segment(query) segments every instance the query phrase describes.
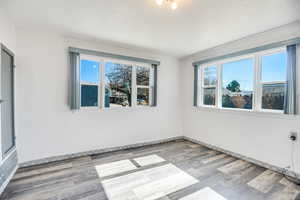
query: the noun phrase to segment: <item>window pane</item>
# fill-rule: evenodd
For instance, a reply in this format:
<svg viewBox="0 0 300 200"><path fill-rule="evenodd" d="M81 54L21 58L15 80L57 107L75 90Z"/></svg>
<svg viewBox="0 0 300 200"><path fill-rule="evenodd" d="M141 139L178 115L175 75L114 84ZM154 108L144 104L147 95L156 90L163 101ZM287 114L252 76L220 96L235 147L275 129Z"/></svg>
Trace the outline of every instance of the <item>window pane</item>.
<svg viewBox="0 0 300 200"><path fill-rule="evenodd" d="M121 64L109 62L108 61L105 65L105 107L126 107L131 106L132 86L132 66Z"/></svg>
<svg viewBox="0 0 300 200"><path fill-rule="evenodd" d="M208 67L204 68L204 85L216 85L217 73L217 68L214 66L210 66L212 67Z"/></svg>
<svg viewBox="0 0 300 200"><path fill-rule="evenodd" d="M286 70L287 56L286 52L280 52L282 53L278 53L270 55L262 56L262 80L263 82L282 81L286 81Z"/></svg>
<svg viewBox="0 0 300 200"><path fill-rule="evenodd" d="M206 105L215 105L215 100L216 94L215 96L216 90L215 88L204 88L203 91L203 104Z"/></svg>
<svg viewBox="0 0 300 200"><path fill-rule="evenodd" d="M98 106L98 86L96 85L81 85L81 106L84 107L89 107Z"/></svg>
<svg viewBox="0 0 300 200"><path fill-rule="evenodd" d="M137 88L137 105L148 106L149 104L149 88Z"/></svg>
<svg viewBox="0 0 300 200"><path fill-rule="evenodd" d="M87 60L81 60L80 72L80 76L81 82L84 82L98 84L99 82L99 69L100 63L95 61Z"/></svg>
<svg viewBox="0 0 300 200"><path fill-rule="evenodd" d="M252 109L253 89L253 77L254 73L253 64L253 59L245 59L236 61L223 64L222 79L223 80L222 85L222 107L233 108L248 109Z"/></svg>
<svg viewBox="0 0 300 200"><path fill-rule="evenodd" d="M274 84L263 84L262 104L262 108L265 109L283 110L284 102L284 97L285 85L287 84L281 83L276 83Z"/></svg>
<svg viewBox="0 0 300 200"><path fill-rule="evenodd" d="M143 67L137 67L136 70L137 76L136 74L137 79L136 82L137 80L137 85L149 86L150 69L151 68Z"/></svg>

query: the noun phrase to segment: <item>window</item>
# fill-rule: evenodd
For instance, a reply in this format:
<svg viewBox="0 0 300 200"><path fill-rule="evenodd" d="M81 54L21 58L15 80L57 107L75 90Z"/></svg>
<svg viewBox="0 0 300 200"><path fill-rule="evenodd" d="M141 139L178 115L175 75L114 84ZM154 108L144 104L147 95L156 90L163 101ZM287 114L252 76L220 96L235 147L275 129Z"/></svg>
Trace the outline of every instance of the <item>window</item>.
<svg viewBox="0 0 300 200"><path fill-rule="evenodd" d="M286 69L287 57L286 52L281 52L262 56L261 66L262 74L261 82L262 86L262 109L277 110L283 110L284 100L284 94L286 83Z"/></svg>
<svg viewBox="0 0 300 200"><path fill-rule="evenodd" d="M128 65L120 64L111 62L107 62L105 65L105 106L106 108L113 107L131 107L132 105L132 98L131 100L132 94L132 66Z"/></svg>
<svg viewBox="0 0 300 200"><path fill-rule="evenodd" d="M283 112L284 97L284 93L286 85L286 72L287 54L285 48L280 48L267 51L259 52L235 58L228 59L202 65L197 68L201 71L199 81L201 86L199 90L200 100L199 102L200 106L209 107L214 107L222 109L234 109L254 111L262 111Z"/></svg>
<svg viewBox="0 0 300 200"><path fill-rule="evenodd" d="M136 69L136 75L137 93L137 105L140 106L146 106L150 105L150 68L148 67L142 67L138 66Z"/></svg>
<svg viewBox="0 0 300 200"><path fill-rule="evenodd" d="M81 106L84 107L91 107L98 106L99 104L99 97L98 99L99 93L100 74L99 72L100 66L100 62L95 61L91 60L82 59L81 62L80 72L81 90Z"/></svg>
<svg viewBox="0 0 300 200"><path fill-rule="evenodd" d="M244 59L236 61L225 63L222 66L222 108L227 108L252 109L253 93L253 78L254 74L253 59Z"/></svg>
<svg viewBox="0 0 300 200"><path fill-rule="evenodd" d="M152 98L151 92L153 87L152 81L153 79L153 72L154 68L149 64L144 64L127 62L120 60L113 60L96 57L81 55L80 58L80 81L81 103L81 107L108 108L118 108L141 106L151 106Z"/></svg>
<svg viewBox="0 0 300 200"><path fill-rule="evenodd" d="M215 66L208 66L203 69L203 76L204 78L202 87L203 97L203 105L211 106L215 106L216 102L216 96L217 78L217 67Z"/></svg>

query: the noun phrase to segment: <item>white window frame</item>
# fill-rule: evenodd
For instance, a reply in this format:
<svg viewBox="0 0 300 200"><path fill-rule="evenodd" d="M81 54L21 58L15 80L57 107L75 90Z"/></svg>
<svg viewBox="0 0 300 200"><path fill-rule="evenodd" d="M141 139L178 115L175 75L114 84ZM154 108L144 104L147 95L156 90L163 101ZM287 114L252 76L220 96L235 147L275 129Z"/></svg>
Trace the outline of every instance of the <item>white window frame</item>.
<svg viewBox="0 0 300 200"><path fill-rule="evenodd" d="M80 55L80 74L81 76L81 60L87 60L97 62L99 63L99 80L98 84L93 83L89 82L82 82L80 77L80 109L93 110L97 109L97 110L102 107L101 97L102 89L102 75L101 77L103 66L102 68L103 63L103 59L100 58L95 56L85 55ZM89 85L98 86L98 105L96 106L82 106L81 101L81 86L83 85Z"/></svg>
<svg viewBox="0 0 300 200"><path fill-rule="evenodd" d="M81 77L80 80L80 109L85 110L112 110L125 109L140 108L152 107L153 100L152 98L152 94L154 78L154 74L151 63L150 64L128 61L120 59L105 58L103 57L93 56L81 54L80 57L80 66L81 64L81 60L89 60L97 62L99 62L99 83L97 84L93 83L81 82ZM108 62L121 64L122 65L128 65L132 67L132 72L131 91L132 89L131 96L131 106L123 107L112 107L106 108L105 105L105 66ZM81 85L97 85L98 87L98 106L91 106L89 107L81 106ZM136 84L136 68L139 67L149 68L150 72L149 82L149 86L145 86L139 85ZM149 105L137 105L137 88L149 88ZM81 65L80 68L81 70Z"/></svg>
<svg viewBox="0 0 300 200"><path fill-rule="evenodd" d="M135 101L137 105L135 106L140 107L147 107L151 106L153 102L152 101L152 91L153 87L151 87L151 86L153 82L153 73L152 66L150 65L140 64L136 66L135 67L135 75L136 73L137 75L136 70L137 67L148 68L150 73L149 74L149 84L148 86L142 85L140 85L136 84L136 97L135 95L136 100ZM137 102L137 92L138 88L148 88L149 92L149 104L147 105L138 105ZM137 77L135 77L135 82L137 79Z"/></svg>
<svg viewBox="0 0 300 200"><path fill-rule="evenodd" d="M287 81L276 81L267 83L262 81L262 56L270 55L275 54L282 52L286 52L286 48L284 47L277 48L263 51L261 51L250 54L229 58L213 62L203 64L199 66L198 71L199 78L198 83L198 101L197 103L198 107L210 108L224 110L242 111L249 112L256 112L275 113L284 114L283 110L266 109L262 109L262 88L263 84L280 83L287 83ZM223 79L222 81L223 64L238 61L244 59L253 59L253 92L252 105L252 109L228 108L222 107L222 87ZM213 66L217 67L217 77L216 84L217 82L216 91L216 101L215 105L205 105L203 101L204 94L203 89L206 88L213 88L210 86L204 86L204 69L208 67L212 67Z"/></svg>
<svg viewBox="0 0 300 200"><path fill-rule="evenodd" d="M287 83L287 79L286 81L278 81L264 82L262 79L262 57L265 56L269 56L275 54L286 52L286 48L281 47L283 48L278 48L265 51L264 51L259 54L258 65L258 74L259 78L258 85L258 95L260 98L258 103L257 101L258 106L258 110L262 112L266 112L279 113L283 114L284 112L283 110L267 109L263 109L262 106L262 99L263 85L265 84L269 84L280 83L285 84Z"/></svg>
<svg viewBox="0 0 300 200"><path fill-rule="evenodd" d="M218 89L219 91L218 84L218 73L219 69L217 65L212 63L208 64L207 64L201 68L200 73L201 73L200 78L201 76L201 84L200 93L202 94L200 98L199 97L202 106L205 107L210 107L214 108L218 106ZM204 84L205 72L205 68L215 67L216 69L216 84L214 85L206 85ZM215 105L208 105L204 104L204 89L210 89L213 88L215 89Z"/></svg>
<svg viewBox="0 0 300 200"><path fill-rule="evenodd" d="M255 68L255 55L249 54L247 55L245 55L237 57L226 59L221 62L220 61L219 67L220 65L220 71L221 71L219 79L220 81L220 93L219 106L221 109L228 110L233 110L246 111L250 111L250 112L255 110L254 106L255 102L255 92L256 84L255 86L256 81ZM252 109L234 108L227 108L222 106L222 94L223 96L222 90L223 78L222 74L223 70L223 66L224 64L239 61L244 60L247 59L252 59L253 61L253 92L252 105Z"/></svg>
<svg viewBox="0 0 300 200"><path fill-rule="evenodd" d="M104 110L114 110L125 109L129 109L133 107L135 107L135 103L133 100L133 99L136 94L136 92L133 86L135 85L135 66L136 64L137 63L124 60L116 59L104 58L103 71L102 69L103 75L103 81L102 89L103 93L102 95L103 105L101 108ZM105 66L107 62L115 63L123 65L127 65L132 67L131 84L131 106L121 107L105 107L105 83L106 85L105 78Z"/></svg>

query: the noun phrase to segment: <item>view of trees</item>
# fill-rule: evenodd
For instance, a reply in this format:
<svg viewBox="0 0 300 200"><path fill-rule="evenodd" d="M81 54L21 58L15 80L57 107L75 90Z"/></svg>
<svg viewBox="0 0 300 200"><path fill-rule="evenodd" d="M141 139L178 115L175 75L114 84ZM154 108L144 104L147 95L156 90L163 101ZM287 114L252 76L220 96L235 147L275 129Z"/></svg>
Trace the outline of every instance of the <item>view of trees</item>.
<svg viewBox="0 0 300 200"><path fill-rule="evenodd" d="M110 104L114 104L122 106L131 106L131 102L132 87L131 89L132 81L132 66L123 65L119 64L109 63L106 66L106 73L105 71L106 82L105 97L106 95L105 102L105 106L109 108Z"/></svg>
<svg viewBox="0 0 300 200"><path fill-rule="evenodd" d="M148 68L142 67L138 67L136 68L137 78L136 82L137 86L137 105L149 105L149 97L150 87L149 89L150 83L150 69ZM146 88L147 87L149 88Z"/></svg>
<svg viewBox="0 0 300 200"><path fill-rule="evenodd" d="M222 96L222 106L224 107L233 108L252 109L252 103L253 93L251 92L246 93L246 92L241 91L239 82L235 80L234 80L230 82L226 87L227 92Z"/></svg>
<svg viewBox="0 0 300 200"><path fill-rule="evenodd" d="M240 83L238 81L234 80L232 81L227 85L226 89L232 92L241 92L240 87Z"/></svg>
<svg viewBox="0 0 300 200"><path fill-rule="evenodd" d="M149 86L149 84L150 78L149 80L150 74L150 69L143 67L137 67L136 70L137 76L136 74L137 78L137 85L140 86L138 85L143 86Z"/></svg>
<svg viewBox="0 0 300 200"><path fill-rule="evenodd" d="M125 65L121 64L109 63L106 66L106 70L105 75L106 79L105 100L105 107L110 107L111 105L118 106L132 106L132 66ZM150 70L143 67L136 67L136 75L137 79L136 80L137 86L149 86ZM149 104L149 88L138 88L137 93L138 91L137 98L137 104L140 105Z"/></svg>
<svg viewBox="0 0 300 200"><path fill-rule="evenodd" d="M268 109L283 110L284 102L284 96L285 84L281 83L276 83L278 84L264 84L263 89L262 104L262 108L264 109Z"/></svg>
<svg viewBox="0 0 300 200"><path fill-rule="evenodd" d="M206 88L203 90L204 94L203 104L206 105L215 105L215 93L216 89L214 88Z"/></svg>

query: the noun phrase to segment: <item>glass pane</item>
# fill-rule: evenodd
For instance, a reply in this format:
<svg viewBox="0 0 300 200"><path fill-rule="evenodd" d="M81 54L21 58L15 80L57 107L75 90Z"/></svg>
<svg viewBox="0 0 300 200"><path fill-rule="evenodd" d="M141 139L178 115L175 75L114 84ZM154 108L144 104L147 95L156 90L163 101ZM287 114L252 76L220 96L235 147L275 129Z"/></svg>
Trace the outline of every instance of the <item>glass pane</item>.
<svg viewBox="0 0 300 200"><path fill-rule="evenodd" d="M204 85L216 85L217 75L217 68L215 66L212 66L204 68Z"/></svg>
<svg viewBox="0 0 300 200"><path fill-rule="evenodd" d="M87 60L81 60L80 75L81 82L91 83L98 84L99 82L99 69L100 63L95 61Z"/></svg>
<svg viewBox="0 0 300 200"><path fill-rule="evenodd" d="M136 84L138 85L149 86L150 70L150 68L144 67L137 67L136 70L137 75L136 75L137 77L137 81L136 79L137 83Z"/></svg>
<svg viewBox="0 0 300 200"><path fill-rule="evenodd" d="M203 91L203 104L206 105L215 105L216 89L214 88L204 88Z"/></svg>
<svg viewBox="0 0 300 200"><path fill-rule="evenodd" d="M262 108L265 109L283 110L284 102L284 97L285 85L287 84L281 83L276 83L274 84L263 84L262 104Z"/></svg>
<svg viewBox="0 0 300 200"><path fill-rule="evenodd" d="M146 106L150 105L149 104L149 88L137 88L137 105Z"/></svg>
<svg viewBox="0 0 300 200"><path fill-rule="evenodd" d="M223 80L222 85L222 106L228 108L252 109L253 89L253 77L254 73L253 64L253 59L245 59L236 61L223 64L222 79Z"/></svg>
<svg viewBox="0 0 300 200"><path fill-rule="evenodd" d="M282 53L278 53L270 55L262 56L262 80L263 82L282 81L286 81L286 70L287 60L287 56L286 52L280 52Z"/></svg>
<svg viewBox="0 0 300 200"><path fill-rule="evenodd" d="M121 64L109 62L108 61L105 65L105 107L127 107L131 106L132 86L132 66Z"/></svg>
<svg viewBox="0 0 300 200"><path fill-rule="evenodd" d="M81 85L81 106L84 107L89 107L98 106L98 86L96 85Z"/></svg>

